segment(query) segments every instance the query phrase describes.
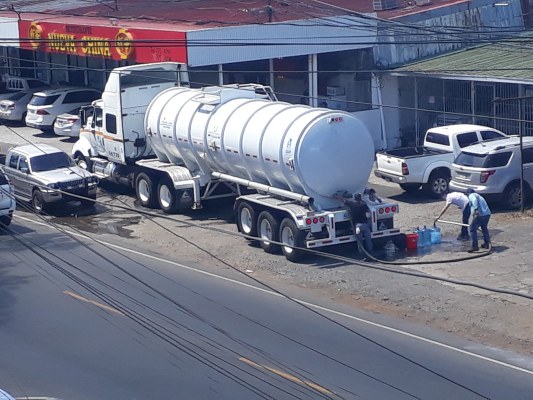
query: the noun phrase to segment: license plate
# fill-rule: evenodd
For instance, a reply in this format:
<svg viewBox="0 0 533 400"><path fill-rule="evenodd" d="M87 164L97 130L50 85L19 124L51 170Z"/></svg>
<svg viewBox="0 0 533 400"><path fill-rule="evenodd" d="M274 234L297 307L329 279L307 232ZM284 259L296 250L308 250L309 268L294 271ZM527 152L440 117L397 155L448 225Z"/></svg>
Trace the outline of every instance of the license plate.
<svg viewBox="0 0 533 400"><path fill-rule="evenodd" d="M464 174L462 174L458 173L456 176L457 178L462 180L466 180L468 179L468 175Z"/></svg>

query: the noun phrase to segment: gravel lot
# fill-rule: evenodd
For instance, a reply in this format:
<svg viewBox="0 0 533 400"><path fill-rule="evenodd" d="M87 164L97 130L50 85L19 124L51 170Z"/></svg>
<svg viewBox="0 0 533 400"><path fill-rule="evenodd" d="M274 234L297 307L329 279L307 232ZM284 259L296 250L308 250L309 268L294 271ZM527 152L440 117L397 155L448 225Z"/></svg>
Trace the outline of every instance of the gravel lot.
<svg viewBox="0 0 533 400"><path fill-rule="evenodd" d="M110 239L129 247L145 249L166 258L195 265L221 274L232 274L233 268L280 290L335 302L344 307L352 307L385 314L443 330L480 343L533 356L533 301L526 298L484 290L479 288L406 275L405 272L423 273L436 278L452 279L533 296L533 233L531 229L531 210L523 214L505 212L496 208L489 227L493 238L494 253L486 257L468 261L413 265L408 262L423 260L448 260L465 256L468 243L456 242L457 226L442 225L443 243L422 254L395 255L405 265L388 267L393 271L384 271L317 255L311 255L301 264L289 263L283 256L267 254L242 238L213 229L236 233L231 200L206 203L204 209L174 216L172 220L144 216L132 210L116 209L113 205L136 206L132 192L103 184L95 214L82 216L76 209L66 209L52 221L68 224L106 240ZM443 201L430 201L421 194L407 195L395 185L381 182L371 176L370 183L381 196L401 203L396 225L405 231L417 226L430 225L442 207ZM44 135L30 128L0 126L0 151L6 147L4 143L46 142L68 150L72 145L72 141ZM328 249L328 255L359 258L353 244ZM446 215L447 220L461 221L459 211L451 208Z"/></svg>

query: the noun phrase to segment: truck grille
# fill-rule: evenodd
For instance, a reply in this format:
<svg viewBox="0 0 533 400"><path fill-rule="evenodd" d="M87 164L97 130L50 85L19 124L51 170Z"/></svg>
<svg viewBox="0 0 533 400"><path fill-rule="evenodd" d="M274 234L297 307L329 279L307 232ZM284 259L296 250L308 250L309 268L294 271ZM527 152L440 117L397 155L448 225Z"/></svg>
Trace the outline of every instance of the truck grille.
<svg viewBox="0 0 533 400"><path fill-rule="evenodd" d="M58 185L60 189L65 190L77 188L78 186L83 184L85 187L86 181L83 179L79 179L77 180L66 182L59 182Z"/></svg>

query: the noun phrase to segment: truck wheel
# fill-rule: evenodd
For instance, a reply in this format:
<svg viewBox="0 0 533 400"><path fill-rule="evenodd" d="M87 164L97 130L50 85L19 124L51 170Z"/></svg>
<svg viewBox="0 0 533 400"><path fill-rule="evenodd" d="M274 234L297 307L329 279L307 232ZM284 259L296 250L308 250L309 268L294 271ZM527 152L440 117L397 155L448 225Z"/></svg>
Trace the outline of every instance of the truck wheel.
<svg viewBox="0 0 533 400"><path fill-rule="evenodd" d="M2 227L6 227L10 225L12 221L12 216L8 215L3 215L5 216L0 216L0 228Z"/></svg>
<svg viewBox="0 0 533 400"><path fill-rule="evenodd" d="M260 240L260 246L265 252L270 253L276 253L279 249L279 245L274 243L278 241L279 228L279 224L275 217L267 211L264 211L259 214L258 219L257 226L258 232L258 236Z"/></svg>
<svg viewBox="0 0 533 400"><path fill-rule="evenodd" d="M508 209L514 210L520 208L521 202L521 193L520 186L519 182L513 182L506 187L503 193L502 199L504 206ZM525 184L524 187L525 191L527 192L527 188Z"/></svg>
<svg viewBox="0 0 533 400"><path fill-rule="evenodd" d="M254 208L247 203L243 202L239 204L237 211L237 216L236 216L238 231L244 235L249 236L248 240L254 240L257 235L257 223L256 212Z"/></svg>
<svg viewBox="0 0 533 400"><path fill-rule="evenodd" d="M433 172L430 176L428 182L424 186L425 191L433 198L440 198L444 194L448 192L449 177L445 173L441 172Z"/></svg>
<svg viewBox="0 0 533 400"><path fill-rule="evenodd" d="M35 212L35 213L40 214L44 212L45 212L46 207L42 194L39 190L34 190L33 194L32 195L32 205Z"/></svg>
<svg viewBox="0 0 533 400"><path fill-rule="evenodd" d="M169 178L165 177L160 182L157 189L159 206L164 212L169 214L176 213L178 209L177 200L177 194L173 184Z"/></svg>
<svg viewBox="0 0 533 400"><path fill-rule="evenodd" d="M90 172L92 172L93 164L93 162L87 157L80 153L75 154L75 161L77 165L81 168L86 170Z"/></svg>
<svg viewBox="0 0 533 400"><path fill-rule="evenodd" d="M156 189L153 180L148 174L143 172L138 174L135 183L137 198L140 203L143 207L150 208L156 208L156 196L157 198Z"/></svg>
<svg viewBox="0 0 533 400"><path fill-rule="evenodd" d="M416 183L407 183L403 184L399 184L400 188L405 191L409 193L411 193L416 191L419 189L421 185Z"/></svg>
<svg viewBox="0 0 533 400"><path fill-rule="evenodd" d="M306 232L298 229L293 220L289 218L286 218L282 220L280 227L280 241L283 245L281 247L282 252L286 259L292 262L299 262L305 257L305 251L300 248L304 248L304 243Z"/></svg>

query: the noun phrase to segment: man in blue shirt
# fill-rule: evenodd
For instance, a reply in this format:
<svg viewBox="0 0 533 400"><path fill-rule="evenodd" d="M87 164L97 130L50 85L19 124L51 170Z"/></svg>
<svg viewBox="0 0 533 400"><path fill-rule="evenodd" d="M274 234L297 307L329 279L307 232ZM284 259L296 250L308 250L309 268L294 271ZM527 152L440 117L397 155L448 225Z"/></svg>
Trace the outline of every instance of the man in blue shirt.
<svg viewBox="0 0 533 400"><path fill-rule="evenodd" d="M491 215L491 211L486 201L482 196L478 194L472 189L468 189L466 193L468 197L471 211L472 219L473 217L470 227L470 231L472 242L472 248L468 252L479 251L477 232L478 227L481 227L483 234L484 243L481 247L488 249L490 246L490 237L488 229L488 225Z"/></svg>

